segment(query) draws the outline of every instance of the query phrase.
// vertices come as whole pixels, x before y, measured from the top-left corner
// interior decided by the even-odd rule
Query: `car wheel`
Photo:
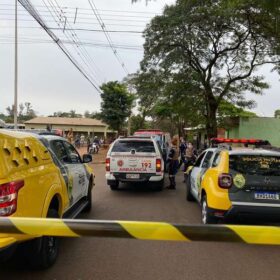
[[[190,175],[185,175],[186,189],[186,200],[189,201],[195,201],[195,199],[191,192],[191,188]]]
[[[202,223],[205,224],[216,224],[218,221],[219,220],[215,217],[213,215],[207,204],[207,197],[205,194],[202,198],[201,205],[201,211]]]
[[[55,263],[58,256],[59,250],[59,240],[57,237],[49,236],[44,236],[27,242],[23,244],[24,248],[24,254],[30,266],[34,269],[46,269],[50,267]],[[49,218],[59,218],[58,212],[54,209],[49,209],[47,216]]]
[[[112,184],[110,184],[110,187],[112,191],[118,190],[119,188],[119,181],[116,181]]]
[[[156,183],[155,188],[156,191],[162,191],[164,187],[164,177],[162,180]]]
[[[90,181],[88,188],[88,193],[86,198],[87,202],[87,206],[83,209],[83,212],[90,212],[92,208],[92,182]]]

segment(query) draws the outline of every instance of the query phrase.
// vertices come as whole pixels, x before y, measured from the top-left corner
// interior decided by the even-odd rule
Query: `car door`
[[[197,183],[198,183],[201,170],[201,164],[206,154],[206,152],[203,152],[197,159],[191,172],[190,176],[191,187],[191,191],[195,198],[198,198],[198,188]]]
[[[200,192],[201,184],[201,183],[206,172],[211,166],[212,162],[212,160],[214,153],[213,151],[208,151],[203,159],[202,163],[201,164],[200,172],[199,181],[197,181],[197,191]]]
[[[73,179],[72,195],[74,203],[76,202],[83,197],[87,195],[88,190],[89,182],[86,169],[83,163],[79,154],[72,144],[66,141],[63,141],[64,146],[70,159],[69,163],[67,163],[67,167],[70,175]]]
[[[58,167],[65,181],[67,187],[67,191],[69,199],[70,205],[68,206],[71,206],[73,202],[73,198],[72,194],[73,188],[73,177],[69,171],[68,165],[69,165],[71,161],[67,151],[64,145],[62,140],[54,140],[50,141],[50,149],[53,154],[54,154],[55,158],[54,157],[54,162]]]

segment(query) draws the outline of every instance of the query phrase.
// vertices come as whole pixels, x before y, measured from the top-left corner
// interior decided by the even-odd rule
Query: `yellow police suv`
[[[280,221],[280,149],[272,148],[267,141],[260,140],[232,139],[226,139],[216,138],[211,140],[215,147],[210,148],[206,150],[199,156],[194,165],[187,170],[186,175],[186,199],[189,201],[198,201],[201,206],[201,215],[203,224],[232,221],[246,220],[250,219],[257,222]]]
[[[45,217],[56,218],[61,217],[74,218],[82,211],[90,211],[92,202],[92,187],[94,184],[94,175],[89,167],[86,163],[90,162],[93,158],[89,155],[84,155],[82,159],[74,147],[63,138],[53,135],[40,135],[32,133],[4,130],[0,130],[0,217]],[[52,265],[56,260],[58,253],[58,238],[48,236],[32,239],[28,236],[18,235],[16,231],[10,234],[0,234],[0,259],[4,260],[15,254],[20,255],[22,259],[35,268],[46,268]]]

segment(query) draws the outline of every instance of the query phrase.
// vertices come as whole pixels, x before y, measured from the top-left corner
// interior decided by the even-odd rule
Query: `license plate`
[[[139,179],[140,178],[140,174],[126,174],[126,178],[129,179]]]
[[[278,193],[266,192],[256,192],[255,195],[255,199],[264,200],[279,200],[280,198],[279,194]]]

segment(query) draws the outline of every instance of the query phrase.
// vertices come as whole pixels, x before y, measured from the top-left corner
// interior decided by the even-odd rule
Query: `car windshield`
[[[135,152],[150,153],[155,153],[155,148],[153,142],[149,141],[129,141],[125,140],[123,141],[117,141],[114,145],[112,149],[112,152],[130,152],[133,150],[135,150]]]
[[[230,169],[235,171],[239,173],[250,175],[261,175],[265,176],[269,175],[274,176],[280,176],[280,157],[278,156],[255,155],[231,155],[230,158],[229,165]]]

